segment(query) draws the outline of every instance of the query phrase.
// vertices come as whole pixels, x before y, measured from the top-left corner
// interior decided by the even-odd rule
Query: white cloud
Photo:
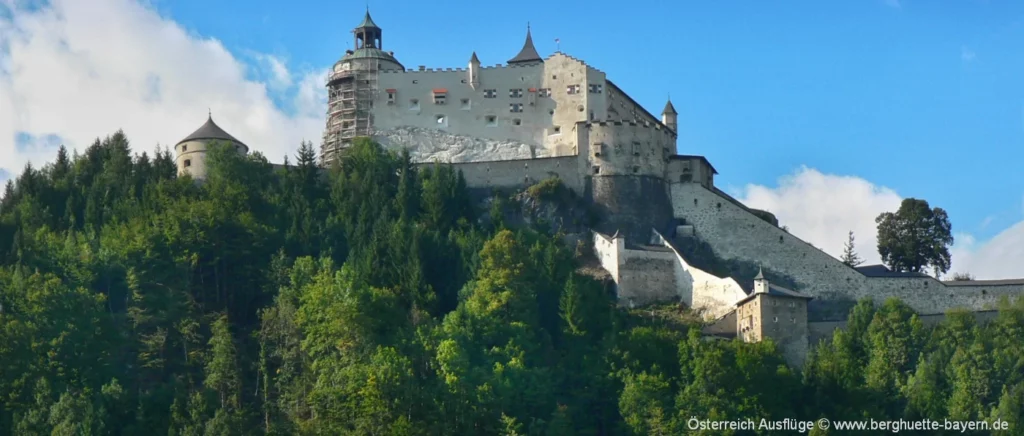
[[[881,213],[898,209],[902,198],[892,189],[878,186],[859,177],[824,174],[814,169],[802,167],[790,175],[780,178],[776,188],[749,184],[736,197],[750,207],[771,211],[794,235],[837,257],[841,256],[848,231],[854,231],[857,251],[867,265],[880,263],[877,247],[875,218]],[[1024,278],[1024,220],[998,234],[990,240],[979,243],[972,235],[965,233],[954,234],[955,244],[951,249],[952,265],[950,272],[968,272],[980,279]]]
[[[37,166],[55,158],[55,149],[49,144],[55,136],[70,148],[82,150],[96,138],[123,129],[137,152],[151,152],[157,144],[172,145],[204,123],[209,107],[220,126],[275,162],[280,162],[285,154],[293,155],[302,139],[318,142],[324,123],[325,93],[321,72],[299,73],[299,82],[285,98],[295,111],[278,108],[268,94],[268,88],[293,86],[293,75],[278,57],[262,56],[271,73],[267,82],[245,79],[248,66],[227,51],[219,41],[190,33],[146,6],[131,0],[54,0],[44,7],[30,10],[14,6],[17,2],[0,0],[0,28],[0,167],[15,175],[29,159]],[[18,136],[37,140],[18,143]],[[5,6],[13,13],[3,13]]]
[[[961,49],[961,60],[968,63],[973,61],[976,57],[976,53],[968,47],[964,46]]]

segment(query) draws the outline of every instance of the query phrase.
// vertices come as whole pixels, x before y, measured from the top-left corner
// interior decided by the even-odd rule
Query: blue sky
[[[598,68],[651,112],[659,113],[669,95],[679,113],[679,153],[705,155],[721,173],[715,183],[749,205],[770,210],[797,235],[837,256],[848,230],[856,230],[864,256],[874,261],[874,216],[897,207],[901,198],[920,197],[949,212],[957,239],[953,264],[994,277],[1024,276],[1024,108],[1024,2],[970,0],[931,2],[905,0],[815,1],[542,2],[486,3],[471,1],[417,2],[370,0],[372,18],[384,29],[383,43],[405,66],[464,67],[474,50],[485,65],[503,63],[520,50],[528,21],[540,54],[551,54],[559,37],[561,50]],[[318,143],[324,124],[324,72],[352,45],[351,29],[361,20],[366,3],[310,0],[279,1],[119,0],[0,0],[0,176],[19,173],[24,163],[52,161],[57,142],[80,150],[94,139],[123,128],[138,151],[175,143],[204,122],[209,108],[220,125],[279,162],[305,139]]]
[[[406,66],[461,67],[475,49],[484,64],[500,63],[513,56],[521,46],[527,21],[542,56],[552,52],[559,37],[562,50],[600,69],[656,115],[670,94],[680,115],[679,153],[706,155],[719,170],[722,185],[769,184],[802,164],[828,173],[853,174],[948,209],[955,227],[988,237],[1021,216],[1024,179],[1024,2],[986,1],[928,2],[901,1],[673,2],[565,2],[523,1],[513,5],[467,1],[425,2],[371,0],[370,12],[384,31],[384,43]],[[228,49],[243,56],[250,50],[277,55],[292,69],[319,68],[332,64],[351,43],[350,29],[361,19],[362,2],[309,1],[283,2],[259,0],[240,3],[180,0],[156,2],[158,9],[192,31],[218,38]]]

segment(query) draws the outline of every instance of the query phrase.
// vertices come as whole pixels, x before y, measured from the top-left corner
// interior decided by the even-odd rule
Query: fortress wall
[[[705,320],[709,320],[721,317],[734,309],[735,303],[747,295],[740,285],[732,278],[721,278],[697,268],[690,266],[678,251],[669,244],[659,232],[655,231],[656,238],[659,243],[671,250],[675,258],[675,265],[674,272],[681,299],[689,307],[701,313]]]
[[[470,162],[453,164],[456,169],[462,171],[468,187],[473,188],[516,188],[532,185],[542,180],[553,177],[559,177],[565,185],[579,193],[583,192],[584,187],[578,172],[578,159],[574,156],[561,157],[482,162]]]
[[[675,270],[678,265],[675,255],[670,251],[635,250],[625,249],[620,252],[618,270],[619,274],[618,301],[620,305],[632,307],[639,306],[660,302],[675,302],[680,300],[680,291],[676,278]]]
[[[675,216],[694,226],[697,237],[709,244],[717,256],[728,259],[738,259],[761,264],[770,269],[783,272],[795,280],[799,291],[816,298],[808,303],[809,311],[818,313],[811,319],[845,317],[852,302],[868,296],[880,304],[890,297],[897,297],[919,313],[926,314],[942,313],[956,307],[978,310],[988,309],[997,302],[1000,295],[1018,295],[1024,292],[1024,285],[993,286],[989,285],[951,287],[931,278],[870,278],[843,264],[837,259],[763,220],[718,194],[695,184],[672,184],[671,195]]]
[[[808,339],[811,346],[816,346],[822,339],[827,342],[831,342],[835,330],[840,329],[846,329],[847,325],[847,321],[826,321],[808,322],[808,328],[809,332]],[[919,315],[919,318],[924,326],[929,327],[935,327],[946,319],[946,313],[941,314]],[[983,311],[973,312],[976,322],[981,323],[986,323],[996,320],[999,312],[996,310],[987,310]]]
[[[601,218],[595,229],[607,234],[622,233],[630,244],[643,244],[649,241],[652,228],[665,229],[672,221],[672,212],[668,197],[667,185],[662,179],[648,176],[595,176],[585,178],[586,186],[585,195],[592,199],[594,207]]]

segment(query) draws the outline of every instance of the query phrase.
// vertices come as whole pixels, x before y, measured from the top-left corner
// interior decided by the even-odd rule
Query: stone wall
[[[560,178],[565,186],[574,190],[578,193],[582,193],[585,189],[578,170],[577,158],[573,156],[561,157],[480,162],[453,163],[456,170],[462,170],[468,188],[518,188],[532,185],[542,180],[554,177]]]
[[[659,232],[655,231],[655,241],[671,250],[675,258],[675,267],[674,272],[681,300],[689,307],[707,320],[718,318],[731,311],[735,307],[735,303],[747,295],[739,284],[731,278],[721,278],[690,265],[683,257]]]
[[[813,321],[808,323],[808,340],[811,347],[817,346],[823,340],[830,343],[835,330],[840,329],[846,329],[847,325],[847,320],[841,320],[839,321]],[[972,313],[978,323],[986,323],[997,319],[999,313],[998,310],[985,310]],[[919,315],[919,318],[926,327],[934,327],[946,319],[946,314],[931,314],[929,315]]]
[[[651,228],[666,229],[672,221],[672,213],[666,185],[662,179],[653,177],[615,176],[607,177],[589,177],[585,179],[586,187],[585,194],[593,200],[595,210],[601,219],[596,230],[609,234],[619,232],[627,237],[629,244],[646,244],[650,238]]]
[[[594,251],[601,265],[611,276],[613,281],[617,284],[619,283],[619,272],[618,268],[619,262],[619,254],[624,248],[624,240],[621,238],[613,238],[601,234],[597,232],[593,232]]]
[[[697,184],[671,184],[671,195],[675,217],[683,219],[694,227],[696,236],[709,244],[718,257],[756,262],[776,271],[783,271],[797,282],[797,290],[815,298],[809,303],[810,319],[816,321],[844,319],[854,301],[868,297],[880,304],[890,297],[899,298],[920,314],[940,314],[952,308],[960,307],[971,310],[983,310],[993,308],[1001,296],[1015,297],[1024,293],[1024,284],[1016,283],[997,284],[980,282],[975,285],[948,286],[932,278],[890,278],[868,277],[842,263],[837,259],[756,216],[724,195],[708,190]]]
[[[669,249],[662,247],[648,247],[643,250],[634,250],[626,249],[620,252],[619,270],[618,299],[619,304],[630,307],[641,306],[661,302],[677,302],[681,298],[679,285],[676,281],[675,271],[677,267],[676,257]]]

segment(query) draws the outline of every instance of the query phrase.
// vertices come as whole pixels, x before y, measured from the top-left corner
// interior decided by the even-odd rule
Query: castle
[[[388,148],[408,147],[423,164],[428,156],[448,158],[464,175],[470,188],[521,188],[554,176],[590,202],[604,218],[591,234],[595,256],[614,281],[620,305],[632,307],[658,302],[680,302],[704,315],[709,335],[737,336],[747,341],[776,340],[790,363],[801,364],[810,345],[840,326],[855,301],[867,297],[880,302],[897,296],[923,317],[940,317],[947,309],[962,308],[978,312],[991,310],[1000,297],[1024,294],[1024,280],[944,282],[923,274],[893,272],[881,265],[853,268],[780,228],[771,213],[751,209],[714,186],[715,169],[705,157],[677,154],[677,114],[670,100],[656,118],[594,67],[559,51],[543,59],[535,48],[528,28],[523,49],[504,64],[484,67],[474,51],[466,68],[406,69],[393,53],[382,50],[383,32],[367,14],[353,31],[355,46],[335,64],[327,79],[328,109],[320,156],[323,165],[331,165],[356,137],[370,137]],[[209,141],[228,142],[244,155],[250,148],[214,123],[212,119],[174,146],[178,172],[200,180],[206,176],[205,155]],[[695,243],[708,247],[716,257],[736,265],[756,265],[757,277],[740,272],[717,275],[696,266],[684,247]],[[787,288],[767,280],[770,276],[783,281]]]

